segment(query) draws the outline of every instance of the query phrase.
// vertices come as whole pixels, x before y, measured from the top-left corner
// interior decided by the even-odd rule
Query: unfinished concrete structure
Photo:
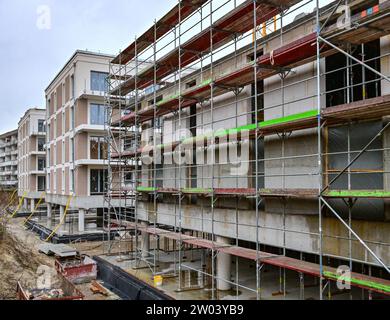
[[[47,158],[46,162],[47,182],[46,200],[48,208],[48,218],[52,217],[54,208],[59,212],[61,222],[66,212],[66,208],[78,213],[78,232],[84,232],[86,215],[90,213],[96,220],[97,215],[103,216],[104,197],[103,196],[106,185],[107,159],[107,150],[105,138],[106,113],[104,103],[104,99],[107,87],[108,64],[112,57],[108,55],[83,51],[77,51],[70,59],[46,89],[47,112],[46,116],[47,130]]]
[[[133,230],[129,235],[136,245],[131,254],[135,261],[146,263],[157,274],[164,274],[159,254],[173,250],[172,268],[167,271],[178,277],[178,291],[211,289],[211,298],[217,298],[219,292],[235,288],[237,298],[240,291],[250,292],[258,299],[262,298],[262,280],[268,268],[280,271],[274,282],[280,284],[279,292],[286,297],[286,271],[294,271],[303,292],[305,277],[317,277],[320,300],[338,277],[338,266],[347,265],[352,273],[348,278],[352,285],[362,289],[362,294],[349,293],[351,298],[372,298],[374,292],[389,295],[390,241],[388,167],[389,100],[389,1],[346,1],[351,9],[351,24],[342,19],[338,1],[320,8],[317,1],[229,1],[223,6],[220,1],[183,0],[110,63],[110,94],[107,101],[110,106],[111,126],[121,133],[109,136],[111,146],[109,176],[108,204],[119,198],[122,204],[134,199],[136,204],[134,216],[112,204],[105,217],[107,229]],[[252,280],[249,284],[241,282],[239,261],[255,266]],[[183,280],[186,271],[204,276],[203,284],[189,285]],[[193,249],[200,255],[194,262],[189,257]],[[151,67],[143,68],[142,61],[154,61]],[[118,242],[127,240],[123,232]],[[231,269],[235,259],[236,270]]]
[[[46,109],[31,108],[23,115],[18,124],[18,181],[19,179],[18,194],[19,197],[24,197],[24,209],[34,210],[38,202],[44,199],[46,188],[46,177],[45,173],[46,165],[46,153],[45,149],[46,139],[46,131],[45,127],[46,115]]]
[[[17,189],[18,185],[18,158],[17,160],[18,152],[18,130],[14,130],[0,135],[0,189]]]

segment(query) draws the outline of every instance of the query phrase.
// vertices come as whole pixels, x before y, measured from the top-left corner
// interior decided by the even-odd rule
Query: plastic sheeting
[[[383,125],[381,121],[369,122],[353,124],[346,126],[329,128],[328,153],[328,170],[342,170],[348,165],[349,161],[353,160],[358,154],[378,133],[382,129]],[[371,145],[368,151],[362,154],[360,158],[350,167],[351,173],[346,173],[339,177],[330,187],[331,190],[348,190],[350,185],[351,190],[384,190],[383,173],[378,173],[366,172],[362,173],[361,171],[374,170],[383,170],[383,151],[369,151],[383,148],[382,137],[378,137]],[[352,213],[352,217],[356,219],[375,220],[380,220],[384,218],[384,200],[379,200],[359,199],[353,207]],[[331,203],[336,211],[344,217],[348,217],[348,208],[342,199],[337,200],[332,200]],[[336,172],[328,175],[330,182],[337,174]]]

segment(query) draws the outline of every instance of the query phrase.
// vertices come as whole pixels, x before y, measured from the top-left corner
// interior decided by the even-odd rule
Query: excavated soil
[[[20,239],[12,232],[4,232],[2,238],[0,238],[0,299],[16,299],[16,294],[17,282],[20,281],[25,287],[36,287],[37,280],[38,276],[37,271],[39,266],[47,266],[53,272],[52,262],[34,250],[34,244],[27,246],[25,242]]]
[[[1,236],[1,227],[0,230],[0,300],[13,300],[17,298],[16,291],[18,281],[22,284],[23,288],[30,289],[37,288],[38,280],[43,276],[37,272],[39,267],[43,266],[46,273],[49,273],[52,286],[55,287],[60,282],[54,267],[55,258],[39,253],[38,247],[43,243],[36,234],[26,230],[23,226],[23,218],[11,219],[7,226],[7,230]],[[82,292],[86,300],[116,300],[120,298],[109,291],[109,296],[95,295],[90,291],[91,283],[76,285],[76,288]],[[87,244],[80,244],[78,249],[83,253],[92,254],[101,251],[102,244],[89,243]]]

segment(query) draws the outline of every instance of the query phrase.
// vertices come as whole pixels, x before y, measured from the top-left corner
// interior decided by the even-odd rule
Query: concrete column
[[[28,199],[24,198],[23,208],[26,210],[28,210]]]
[[[30,201],[31,211],[32,212],[35,208],[35,199],[31,199]]]
[[[47,205],[47,218],[50,219],[52,218],[52,206],[49,202]]]
[[[85,210],[83,209],[79,209],[78,224],[78,230],[80,233],[85,231]]]
[[[141,237],[141,244],[142,254],[142,258],[146,258],[149,256],[150,246],[150,236],[148,233],[144,232],[142,232]],[[149,226],[149,223],[147,222],[141,222],[142,227],[146,227],[145,228]]]
[[[60,208],[60,221],[61,223],[64,216],[65,212],[65,207],[63,206],[58,207]],[[64,220],[60,227],[60,230],[65,230],[65,222]]]
[[[61,222],[63,218],[65,213],[65,207],[64,206],[60,206],[60,220]]]
[[[231,255],[222,253],[217,254],[216,263],[217,285],[217,289],[221,291],[227,291],[231,289],[231,284],[226,282],[227,281],[231,281],[231,266],[232,264]],[[222,237],[216,237],[216,241],[219,243],[228,244],[230,244],[230,239]]]

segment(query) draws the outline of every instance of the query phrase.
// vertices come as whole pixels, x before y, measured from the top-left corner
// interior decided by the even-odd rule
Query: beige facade
[[[19,179],[18,195],[25,198],[25,208],[27,208],[27,200],[31,200],[31,210],[33,210],[35,206],[35,200],[39,199],[44,195],[46,183],[45,171],[46,167],[46,155],[45,148],[46,138],[45,119],[46,113],[45,109],[33,108],[27,111],[18,123],[18,181]]]
[[[15,189],[18,185],[18,181],[17,177],[18,173],[18,159],[17,161],[18,151],[17,147],[18,143],[18,130],[14,130],[0,135],[0,189]]]
[[[50,205],[64,207],[71,196],[71,209],[78,210],[88,210],[104,207],[104,196],[105,180],[107,176],[107,149],[105,139],[105,106],[106,78],[108,74],[108,66],[111,56],[81,51],[77,51],[47,88],[45,92],[47,104],[46,120],[47,124],[47,169],[46,202]]]

